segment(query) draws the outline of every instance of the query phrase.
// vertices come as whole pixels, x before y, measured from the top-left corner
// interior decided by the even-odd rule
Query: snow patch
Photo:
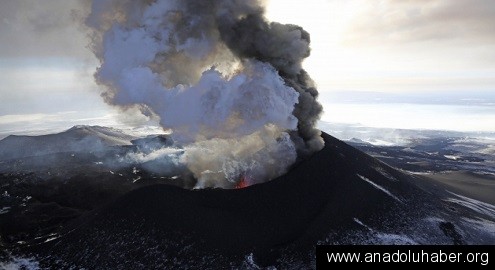
[[[495,235],[495,222],[481,218],[477,219],[465,218],[463,218],[465,224],[468,225],[476,227],[478,230],[483,231],[492,235]]]
[[[11,208],[12,207],[4,207],[0,209],[0,215],[3,214],[5,214],[9,212]]]
[[[388,179],[392,181],[397,182],[398,180],[384,169],[385,168],[379,167],[375,167],[375,171],[376,170],[381,174]]]
[[[373,229],[363,223],[363,222],[356,218],[353,218],[354,221],[360,225],[364,227],[370,231],[373,231]]]
[[[369,179],[359,174],[357,174],[357,176],[366,182],[370,184],[375,188],[383,192],[391,197],[397,201],[401,203],[403,203],[403,201],[401,200],[386,189],[383,187],[373,182]]]
[[[256,264],[254,260],[254,254],[252,253],[250,254],[245,257],[245,261],[248,266],[252,269],[261,269],[261,267]]]
[[[393,146],[397,145],[397,143],[384,140],[375,138],[367,138],[369,139],[364,139],[363,141],[372,145],[377,146]]]
[[[47,243],[45,242],[50,242],[57,239],[58,237],[59,239],[58,235],[57,237],[51,237],[45,240],[44,242]]]
[[[457,160],[461,157],[460,156],[450,155],[444,155],[445,158],[456,161]]]
[[[475,211],[481,214],[493,217],[495,217],[495,206],[491,204],[483,202],[467,197],[448,191],[448,193],[449,193],[457,197],[458,198],[449,198],[444,201],[452,202],[470,209]]]
[[[417,245],[418,243],[410,237],[406,235],[393,234],[377,231],[373,229],[367,225],[357,218],[353,218],[354,222],[364,227],[372,233],[372,242],[376,244],[389,245]]]
[[[418,245],[418,243],[408,236],[404,235],[393,234],[383,233],[378,233],[377,232],[376,237],[379,243],[385,245]]]
[[[477,230],[486,232],[487,233],[493,235],[495,235],[495,222],[488,220],[480,218],[479,219],[463,218],[463,223],[468,226],[472,227],[476,227]]]

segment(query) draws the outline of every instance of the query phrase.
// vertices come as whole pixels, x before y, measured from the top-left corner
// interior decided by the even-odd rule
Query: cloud
[[[448,0],[407,0],[401,1],[384,0],[380,1],[367,1],[362,3],[362,9],[351,23],[347,32],[346,43],[354,45],[384,45],[397,43],[401,44],[423,42],[443,42],[448,43],[452,46],[463,46],[467,44],[474,46],[483,46],[495,44],[495,1],[489,0],[456,1]]]
[[[0,41],[0,58],[33,57],[74,57],[85,58],[90,56],[90,52],[85,48],[88,43],[86,34],[83,30],[81,21],[85,14],[89,9],[88,2],[79,0],[45,0],[41,1],[33,0],[17,0],[13,1],[4,1],[0,2]]]

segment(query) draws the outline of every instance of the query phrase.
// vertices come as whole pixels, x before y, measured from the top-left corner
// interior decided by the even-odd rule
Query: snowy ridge
[[[447,191],[451,194],[457,197],[458,198],[450,198],[445,200],[465,207],[475,211],[481,214],[483,214],[491,217],[495,217],[495,206],[488,203],[483,202],[470,198],[460,195],[450,191]]]
[[[98,126],[75,126],[61,133],[36,136],[21,136],[11,135],[0,141],[0,160],[43,155],[64,152],[82,152],[101,151],[104,147],[113,146],[132,145],[131,141],[137,137],[126,134],[118,129]]]

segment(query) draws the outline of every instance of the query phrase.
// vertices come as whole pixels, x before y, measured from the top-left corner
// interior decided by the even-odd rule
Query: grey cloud
[[[87,41],[86,33],[82,31],[81,22],[85,15],[89,10],[89,2],[78,0],[45,0],[41,1],[33,0],[17,0],[13,1],[0,1],[0,41],[0,58],[22,57],[26,58],[31,57],[85,57],[90,56],[90,51],[86,49]]]
[[[453,45],[478,45],[495,44],[495,1],[489,0],[456,1],[446,0],[433,0],[429,1],[419,0],[394,1],[387,0],[385,1],[369,1],[363,13],[359,14],[352,23],[348,32],[347,42],[354,45],[365,44],[374,44],[424,42],[448,42]]]

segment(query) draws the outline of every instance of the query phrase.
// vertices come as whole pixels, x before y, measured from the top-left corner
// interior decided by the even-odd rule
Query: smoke
[[[323,141],[315,125],[323,109],[316,100],[318,93],[311,79],[302,68],[302,60],[309,56],[310,35],[299,26],[270,23],[265,20],[263,7],[259,1],[213,0],[204,1],[184,0],[143,0],[139,1],[93,0],[91,12],[85,23],[93,30],[91,48],[102,64],[95,75],[98,83],[107,87],[103,96],[108,103],[126,108],[139,107],[142,112],[159,117],[161,126],[173,131],[174,140],[188,146],[183,156],[184,161],[197,178],[199,187],[213,186],[230,187],[241,177],[249,177],[253,183],[267,180],[284,173],[298,157],[302,158],[323,148]]]
[[[287,168],[295,162],[296,158],[296,153],[294,145],[287,133],[281,133],[276,126],[267,126],[261,130],[240,139],[214,139],[198,142],[186,148],[181,160],[187,165],[198,181],[195,188],[201,188],[213,186],[225,188],[232,188],[241,178],[245,180],[247,185],[251,185],[274,178],[281,175],[286,172]]]

